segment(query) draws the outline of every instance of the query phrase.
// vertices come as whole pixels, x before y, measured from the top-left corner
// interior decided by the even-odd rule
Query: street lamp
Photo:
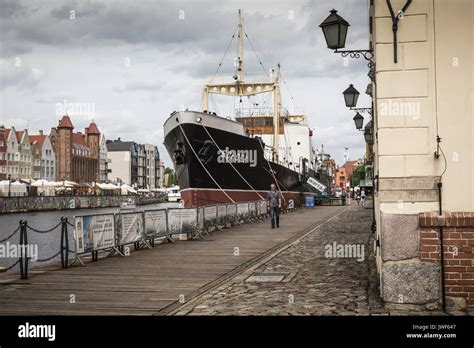
[[[345,19],[338,15],[336,10],[334,9],[330,11],[330,15],[319,25],[323,31],[328,48],[336,50],[345,47],[345,43],[349,24]]]
[[[352,108],[356,106],[357,104],[358,98],[360,94],[357,90],[351,83],[349,86],[343,93],[344,98],[346,106],[350,108]]]
[[[372,83],[369,83],[367,86],[365,93],[367,95],[371,97],[372,97],[373,92]]]
[[[357,130],[362,130],[364,118],[363,117],[359,112],[357,112],[353,119]]]
[[[373,136],[372,125],[372,121],[369,121],[366,125],[364,129],[364,137],[367,144],[372,145],[373,145]]]
[[[327,47],[334,50],[334,53],[340,53],[343,57],[360,58],[361,56],[368,61],[369,72],[368,75],[372,81],[375,79],[375,65],[373,59],[373,49],[361,50],[339,50],[345,47],[345,43],[349,24],[345,19],[338,15],[336,10],[332,9],[330,14],[319,26],[322,30],[326,41]]]

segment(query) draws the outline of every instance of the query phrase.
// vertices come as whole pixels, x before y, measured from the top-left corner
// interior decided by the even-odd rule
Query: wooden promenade
[[[262,259],[276,252],[316,226],[342,211],[346,207],[336,206],[319,206],[314,209],[301,210],[282,215],[279,229],[271,229],[269,219],[213,232],[202,240],[182,241],[172,244],[157,245],[151,250],[145,249],[134,252],[125,257],[117,256],[101,259],[97,262],[88,262],[85,267],[75,266],[68,269],[50,269],[31,272],[28,280],[10,279],[0,279],[0,315],[164,315],[172,313],[180,306],[179,299],[187,301],[207,291],[223,281],[244,271]],[[75,296],[75,303],[71,303],[71,296]],[[237,247],[240,255],[234,255]]]

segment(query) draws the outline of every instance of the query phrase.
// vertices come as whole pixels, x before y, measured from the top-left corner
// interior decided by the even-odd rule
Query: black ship
[[[185,110],[173,112],[164,124],[164,144],[173,161],[185,208],[220,203],[227,203],[264,199],[273,182],[282,193],[286,205],[304,203],[305,195],[310,194],[311,188],[307,183],[308,178],[315,176],[316,159],[312,144],[312,130],[308,127],[306,114],[299,112],[291,113],[281,106],[280,79],[280,65],[267,75],[269,81],[255,80],[244,76],[243,61],[243,41],[245,33],[241,14],[239,10],[239,23],[237,28],[239,44],[238,57],[234,59],[236,70],[230,81],[216,82],[215,78],[203,87],[203,111],[193,111]],[[250,108],[238,108],[233,118],[220,116],[209,110],[209,97],[212,93],[239,98],[242,105],[242,99],[265,95],[271,95],[271,106],[260,105],[254,102]]]

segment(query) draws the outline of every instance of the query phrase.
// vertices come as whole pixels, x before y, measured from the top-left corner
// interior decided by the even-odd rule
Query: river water
[[[61,217],[67,217],[69,222],[74,223],[74,215],[88,215],[112,213],[119,213],[120,207],[113,207],[111,208],[65,210],[37,212],[6,214],[0,215],[0,240],[4,239],[12,233],[18,228],[20,220],[26,220],[28,225],[38,230],[47,230],[59,224]],[[28,229],[28,244],[37,245],[38,255],[38,259],[42,259],[47,258],[57,253],[60,249],[60,226],[51,232],[45,234],[41,233],[36,233]],[[179,207],[179,203],[155,203],[157,204],[140,205],[134,210],[137,211]],[[5,254],[5,248],[0,247],[0,266],[7,267],[13,264],[18,258],[6,257],[11,254]],[[13,237],[8,240],[9,244],[19,244],[19,234],[17,232]],[[69,232],[69,248],[74,250],[74,245],[73,234]],[[10,271],[18,271],[18,265]],[[7,241],[0,244],[7,245]],[[128,213],[133,210],[127,210]]]

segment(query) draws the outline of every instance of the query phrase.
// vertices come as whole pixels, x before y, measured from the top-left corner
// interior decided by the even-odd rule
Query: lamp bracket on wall
[[[369,69],[369,71],[368,75],[371,80],[371,81],[375,82],[375,65],[373,57],[373,51],[372,49],[364,50],[343,50],[337,49],[333,51],[335,52],[333,53],[339,53],[342,57],[346,57],[348,56],[351,58],[355,58],[357,59],[361,57],[368,61],[367,65]]]
[[[403,18],[404,14],[409,6],[411,4],[412,0],[407,0],[407,1],[403,7],[403,8],[398,11],[396,15],[395,14],[391,4],[391,0],[386,0],[389,11],[391,16],[392,22],[393,41],[394,51],[394,63],[397,63],[397,37],[398,25],[398,21]]]
[[[351,107],[350,110],[358,112],[367,113],[370,115],[372,115],[372,108],[359,108]]]

